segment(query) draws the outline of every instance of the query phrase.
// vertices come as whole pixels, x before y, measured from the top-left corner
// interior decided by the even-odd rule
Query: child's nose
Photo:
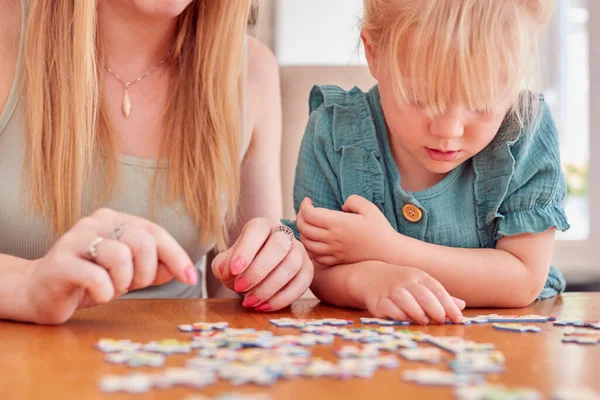
[[[442,138],[456,138],[461,137],[464,133],[464,124],[462,120],[456,115],[450,114],[445,114],[434,117],[431,123],[431,132],[434,136]]]

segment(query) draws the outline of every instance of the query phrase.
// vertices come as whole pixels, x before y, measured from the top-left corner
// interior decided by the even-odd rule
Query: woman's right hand
[[[426,324],[431,320],[444,324],[448,318],[454,322],[459,322],[462,315],[461,310],[465,308],[465,302],[449,295],[444,286],[428,274],[418,269],[398,266],[381,263],[381,264],[362,273],[353,286],[359,288],[358,297],[362,299],[367,308],[375,317],[392,319],[402,321],[414,321],[421,324]]]
[[[175,278],[186,284],[195,285],[198,280],[197,272],[188,255],[170,234],[159,226],[144,219],[106,209],[101,209],[93,214],[78,221],[75,226],[61,237],[44,257],[31,262],[28,270],[26,299],[29,303],[33,322],[44,324],[59,324],[68,320],[77,309],[107,302],[132,290],[165,283]]]

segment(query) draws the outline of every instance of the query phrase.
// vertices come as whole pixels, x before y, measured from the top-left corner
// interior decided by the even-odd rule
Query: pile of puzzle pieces
[[[333,318],[319,319],[301,319],[281,318],[269,320],[276,327],[297,329],[300,334],[276,335],[270,331],[230,328],[226,322],[200,322],[178,326],[179,331],[189,335],[186,340],[168,339],[146,343],[138,343],[127,340],[100,339],[95,347],[104,353],[106,362],[127,365],[133,368],[147,366],[157,368],[157,373],[132,373],[125,375],[106,375],[99,382],[100,391],[109,393],[116,392],[139,393],[178,386],[200,389],[224,379],[233,385],[251,384],[269,386],[280,380],[294,379],[299,377],[343,379],[359,378],[371,378],[378,369],[397,369],[400,364],[399,356],[407,361],[421,361],[432,365],[447,362],[449,370],[433,368],[409,369],[403,371],[402,378],[407,382],[423,385],[454,387],[456,398],[466,400],[489,399],[543,399],[539,392],[526,388],[511,388],[486,383],[486,375],[501,373],[505,371],[505,356],[491,343],[477,343],[460,337],[436,336],[405,328],[410,322],[361,317],[362,328],[353,326],[353,321]],[[563,341],[584,344],[600,344],[600,321],[566,320],[534,315],[520,316],[503,316],[492,314],[473,317],[464,317],[459,324],[492,324],[494,329],[519,332],[541,332],[540,326],[522,324],[552,322],[556,326],[565,326]],[[338,362],[334,362],[312,356],[312,346],[333,344],[337,336],[348,343],[332,348]],[[184,366],[158,370],[170,354],[192,354]],[[227,393],[214,398],[220,400],[269,400],[269,395]],[[583,388],[558,388],[553,398],[560,400],[581,392]],[[191,396],[185,400],[210,400],[202,396]]]

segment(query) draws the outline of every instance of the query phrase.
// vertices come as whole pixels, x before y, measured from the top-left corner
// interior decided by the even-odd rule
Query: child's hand
[[[391,318],[395,320],[412,320],[418,323],[427,324],[431,319],[443,324],[448,319],[458,323],[462,315],[461,311],[465,306],[465,302],[450,296],[442,284],[421,270],[382,263],[378,263],[357,278],[351,286],[358,292],[354,294],[363,301],[366,307],[375,317],[384,318]]]
[[[314,207],[311,200],[307,198],[302,202],[297,218],[297,225],[301,235],[302,242],[315,261],[326,266],[355,263],[363,261],[377,260],[379,255],[384,251],[383,247],[390,242],[386,239],[397,234],[386,218],[374,204],[357,195],[351,195],[342,207],[343,212]]]

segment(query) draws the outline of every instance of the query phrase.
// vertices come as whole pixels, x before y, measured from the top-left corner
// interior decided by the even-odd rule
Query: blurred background
[[[590,132],[598,130],[600,123],[600,2],[589,0],[557,0],[557,11],[542,49],[543,92],[552,110],[560,136],[563,167],[568,183],[568,197],[565,205],[571,226],[569,231],[558,234],[553,263],[562,270],[569,284],[568,290],[600,290],[600,166],[600,141]],[[348,89],[356,85],[365,90],[375,84],[367,69],[359,31],[360,17],[362,13],[362,0],[264,0],[260,11],[261,21],[258,28],[251,25],[251,31],[275,53],[281,67],[281,84],[283,101],[284,135],[282,154],[282,175],[285,217],[293,219],[292,187],[298,148],[308,116],[308,93],[313,84],[336,84]]]

